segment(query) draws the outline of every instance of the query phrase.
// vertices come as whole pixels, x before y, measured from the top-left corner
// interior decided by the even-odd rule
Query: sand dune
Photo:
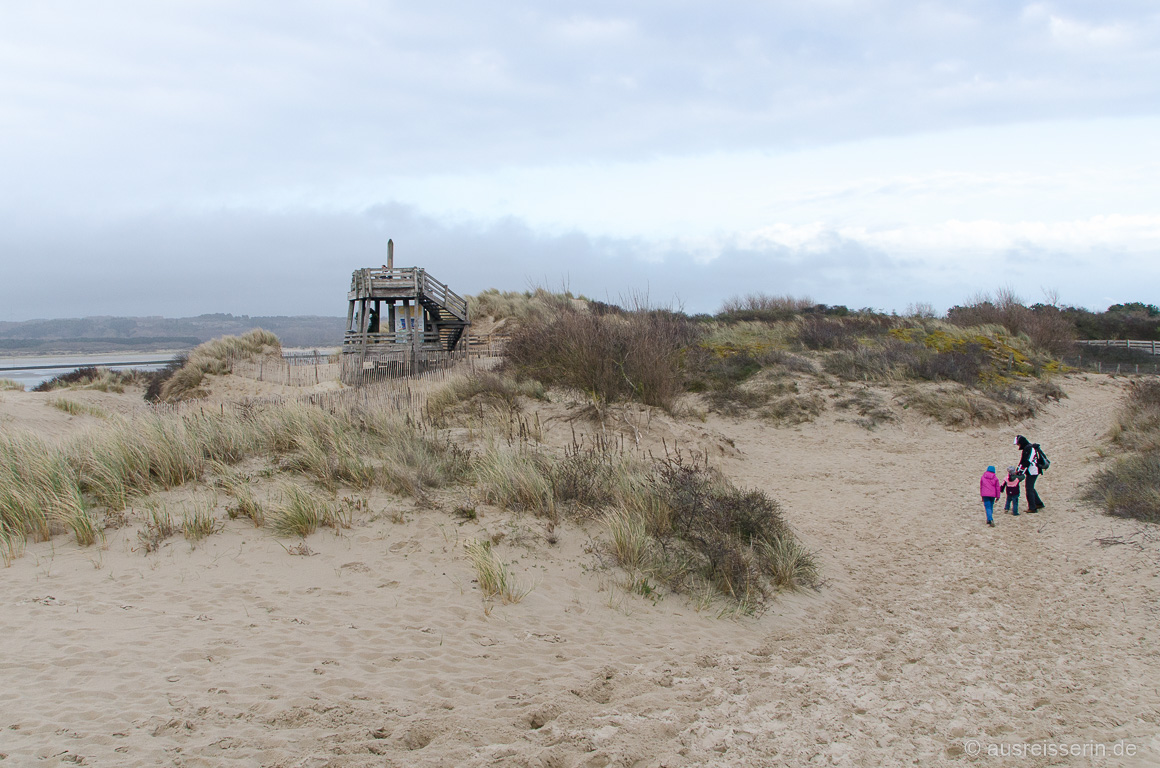
[[[370,511],[339,535],[322,531],[306,540],[312,554],[290,554],[291,544],[237,520],[194,547],[177,537],[149,556],[138,550],[134,526],[108,532],[107,547],[82,549],[63,537],[33,545],[0,574],[0,751],[5,765],[176,766],[431,766],[958,765],[1160,765],[1160,631],[1154,618],[1160,577],[1160,540],[1137,524],[1108,518],[1074,501],[1122,391],[1117,379],[1094,376],[1066,380],[1068,397],[1029,423],[951,433],[915,415],[868,432],[831,409],[814,423],[781,430],[755,420],[638,418],[622,431],[645,449],[675,442],[701,451],[739,484],[764,489],[783,503],[788,519],[821,557],[827,582],[820,592],[782,596],[760,617],[719,616],[673,594],[656,601],[625,593],[594,542],[605,534],[598,523],[569,522],[557,528],[553,545],[541,521],[482,506],[479,520],[463,522],[449,513],[469,490],[454,491],[425,506],[370,494]],[[984,466],[1012,463],[1016,431],[1048,446],[1054,465],[1039,487],[1048,509],[986,526],[976,484]],[[500,555],[532,590],[520,604],[485,606],[460,545],[477,537],[497,538]],[[989,758],[985,750],[1025,744],[1104,745],[1106,756]],[[591,424],[567,421],[563,405],[543,406],[548,441],[563,444]],[[2,413],[25,413],[46,406],[25,393],[3,393]],[[158,496],[176,510],[211,492],[199,486]],[[1112,754],[1121,739],[1138,751],[1131,757]]]

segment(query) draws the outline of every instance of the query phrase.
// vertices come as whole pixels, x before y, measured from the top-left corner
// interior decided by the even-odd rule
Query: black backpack
[[[1036,453],[1036,465],[1040,473],[1045,472],[1050,466],[1050,461],[1043,451],[1039,444],[1033,444],[1032,446]]]

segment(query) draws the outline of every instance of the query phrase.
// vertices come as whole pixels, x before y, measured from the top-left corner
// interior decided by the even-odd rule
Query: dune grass
[[[178,526],[173,519],[170,512],[155,503],[149,503],[147,507],[149,515],[144,525],[137,533],[138,541],[141,549],[147,554],[158,550],[165,541],[177,532]]]
[[[509,417],[520,410],[520,398],[546,400],[546,395],[543,385],[533,380],[517,380],[511,377],[489,372],[455,378],[429,395],[426,404],[426,415],[436,426],[446,426],[455,415],[477,411],[485,416],[496,414]]]
[[[520,585],[508,566],[500,560],[494,550],[490,541],[482,540],[473,540],[464,544],[464,551],[476,574],[477,582],[486,600],[498,598],[504,604],[519,603],[531,590]]]
[[[5,551],[14,553],[25,539],[42,540],[66,530],[78,531],[78,540],[87,541],[85,510],[118,511],[158,490],[171,489],[208,476],[221,474],[224,468],[251,457],[273,458],[283,471],[304,475],[332,493],[337,487],[376,488],[417,496],[429,488],[453,484],[467,478],[472,468],[469,454],[403,417],[360,405],[329,410],[301,404],[178,414],[152,412],[129,417],[113,416],[100,428],[89,431],[60,447],[26,434],[0,436],[0,530]],[[242,512],[258,524],[266,518],[263,506],[240,490]]]
[[[39,384],[33,390],[37,392],[47,392],[63,389],[81,389],[117,393],[123,393],[127,386],[142,383],[146,375],[133,371],[117,371],[102,367],[89,366],[80,368],[61,374]]]
[[[25,391],[25,386],[24,384],[11,379],[4,378],[0,378],[0,391]]]
[[[99,418],[108,418],[109,414],[104,410],[97,406],[63,398],[55,398],[48,401],[49,405],[70,415],[77,416],[87,415]]]
[[[213,516],[211,509],[200,504],[195,504],[193,509],[184,512],[181,523],[181,530],[184,538],[192,542],[199,541],[221,530],[222,523]]]
[[[1109,434],[1110,447],[1119,454],[1110,464],[1095,473],[1084,489],[1083,494],[1085,499],[1100,506],[1110,515],[1160,523],[1160,379],[1137,379],[1129,385],[1126,399]]]
[[[278,535],[291,537],[306,538],[323,525],[335,528],[346,527],[349,523],[343,516],[338,506],[333,500],[293,483],[285,483],[282,488],[282,503],[272,508],[266,516],[267,525]]]
[[[205,396],[202,384],[206,375],[221,375],[229,372],[232,361],[281,354],[281,343],[275,334],[259,328],[238,336],[225,336],[203,343],[191,351],[180,368],[174,371],[160,387],[158,395],[159,399],[169,402]]]

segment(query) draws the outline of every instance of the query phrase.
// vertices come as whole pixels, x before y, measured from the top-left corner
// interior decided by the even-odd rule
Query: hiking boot
[[[1019,512],[1015,511],[1011,513],[1014,515],[1012,516],[1019,516],[1020,514]]]
[[[994,523],[992,520],[988,520],[987,523],[988,526],[993,527],[994,527]]]

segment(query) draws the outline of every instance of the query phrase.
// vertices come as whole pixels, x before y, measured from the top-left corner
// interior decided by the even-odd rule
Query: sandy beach
[[[869,431],[831,407],[812,423],[779,429],[757,419],[627,414],[621,429],[643,451],[676,445],[702,452],[738,485],[764,490],[782,503],[787,519],[822,562],[822,589],[781,595],[757,617],[700,609],[680,594],[651,599],[626,592],[601,543],[608,535],[600,521],[567,519],[550,533],[542,520],[476,504],[478,519],[462,520],[452,510],[471,499],[471,488],[445,490],[423,504],[380,493],[359,494],[352,528],[311,534],[304,547],[239,520],[224,520],[224,531],[193,544],[177,536],[149,555],[140,550],[134,515],[101,546],[82,548],[65,535],[29,546],[0,573],[0,764],[119,766],[523,766],[541,768],[621,766],[1160,765],[1160,630],[1155,619],[1160,573],[1160,536],[1138,523],[1113,519],[1076,501],[1123,391],[1124,379],[1091,375],[1062,379],[1067,397],[1025,423],[952,431],[898,407],[899,420]],[[1000,515],[989,529],[976,491],[983,468],[1015,463],[1014,434],[1024,433],[1050,451],[1053,466],[1038,487],[1048,507],[1038,515]],[[36,393],[0,392],[0,431],[28,429],[60,440],[101,420],[62,413]],[[529,592],[518,604],[485,603],[461,545],[487,537]],[[530,404],[550,444],[559,446],[599,428],[560,403]],[[153,497],[174,511],[203,504],[224,518],[224,494],[198,483]],[[67,395],[116,413],[124,396],[76,391]]]

